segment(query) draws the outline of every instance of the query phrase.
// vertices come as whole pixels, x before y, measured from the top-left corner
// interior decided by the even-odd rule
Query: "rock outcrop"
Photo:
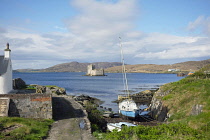
[[[24,81],[20,78],[15,78],[17,79],[13,79],[13,89],[21,89],[26,87],[26,85],[25,81]]]
[[[65,88],[63,88],[55,86],[46,87],[46,86],[37,85],[36,88],[36,93],[40,93],[41,94],[45,93],[50,94],[65,95],[66,95],[66,91]]]
[[[36,88],[36,93],[45,93],[46,91],[46,87],[45,86],[37,85]]]
[[[73,99],[82,105],[85,106],[89,103],[91,103],[99,105],[103,103],[104,102],[96,98],[88,96],[89,95],[81,95],[79,96],[75,96]]]
[[[193,105],[191,112],[191,115],[197,115],[201,113],[203,108],[203,105],[195,104],[197,105]]]
[[[168,110],[167,106],[165,106],[162,100],[162,97],[170,93],[170,91],[164,91],[160,88],[154,95],[151,102],[151,116],[155,119],[159,121],[166,121],[168,117],[169,119],[170,115],[169,113],[168,115]]]
[[[167,119],[171,117],[173,114],[169,112],[168,106],[165,104],[164,103],[164,99],[163,101],[164,96],[168,95],[172,90],[168,89],[170,90],[164,91],[160,88],[154,95],[151,102],[151,116],[155,119],[159,121],[167,121]],[[203,110],[203,105],[199,104],[191,104],[191,110],[190,115],[199,115]],[[173,102],[169,103],[172,104],[173,104]]]

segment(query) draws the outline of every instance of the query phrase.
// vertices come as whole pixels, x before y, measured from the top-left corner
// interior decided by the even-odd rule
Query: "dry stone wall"
[[[8,115],[10,117],[16,117],[33,118],[37,118],[52,119],[52,98],[51,94],[2,94],[1,96],[0,94],[0,98],[5,97],[9,98],[10,100]]]

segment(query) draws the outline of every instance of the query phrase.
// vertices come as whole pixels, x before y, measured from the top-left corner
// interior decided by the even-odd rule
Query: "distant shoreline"
[[[171,73],[175,74],[180,72],[185,73],[194,72],[200,69],[206,65],[210,64],[210,59],[206,59],[208,60],[196,61],[188,61],[179,63],[171,64],[165,64],[161,65],[155,64],[138,64],[128,65],[130,64],[125,65],[126,67],[126,72],[129,73]],[[47,68],[37,69],[33,69],[29,68],[25,69],[15,69],[14,72],[61,72],[87,72],[87,66],[91,64],[94,65],[96,69],[104,69],[104,73],[121,73],[122,69],[122,63],[118,62],[102,62],[84,63],[74,62],[70,62],[68,63],[64,63],[52,66]]]
[[[87,73],[85,72],[74,72],[76,71],[72,72],[67,72],[69,71],[63,72],[52,72],[48,71],[50,72],[46,71],[19,71],[13,70],[13,73]],[[191,71],[186,71],[184,72],[126,72],[129,73],[144,73],[159,74],[172,74],[183,73],[187,73]],[[120,72],[104,72],[108,74],[109,73],[122,73]],[[87,75],[81,75],[84,76],[89,76]],[[106,76],[108,75],[103,75]]]

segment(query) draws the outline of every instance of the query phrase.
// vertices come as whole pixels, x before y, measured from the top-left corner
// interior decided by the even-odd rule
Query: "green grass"
[[[36,88],[36,86],[28,85],[23,89],[35,90]]]
[[[161,99],[166,100],[168,100],[174,97],[173,96],[172,94],[169,94],[165,96]]]
[[[59,86],[51,85],[45,85],[45,87],[54,88],[54,87],[58,87]]]
[[[40,140],[47,136],[47,134],[50,128],[50,126],[53,122],[53,120],[39,119],[20,118],[16,117],[0,117],[0,139],[13,140],[19,139],[24,140]],[[18,126],[17,128],[4,132],[5,128],[11,128],[14,126]]]
[[[116,131],[104,133],[94,133],[94,135],[97,139],[110,140],[125,140],[123,139],[130,140],[174,140],[178,139],[191,140],[196,140],[198,139],[207,140],[208,138],[204,133],[197,130],[189,127],[187,124],[178,122],[178,123],[163,124],[161,125],[150,127],[152,126],[141,126],[141,125],[134,127],[124,127],[120,132]]]

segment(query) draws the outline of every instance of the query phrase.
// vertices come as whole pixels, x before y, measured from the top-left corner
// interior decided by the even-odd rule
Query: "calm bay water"
[[[85,74],[86,73],[78,72],[62,72],[60,73],[13,73],[13,78],[22,78],[26,83],[27,84],[50,85],[54,85],[65,88],[67,90],[67,94],[70,95],[79,95],[84,94],[101,99],[105,103],[101,104],[106,107],[111,107],[115,112],[119,109],[118,108],[117,104],[111,102],[117,99],[117,95],[119,94],[123,94],[124,87],[123,84],[123,77],[121,73],[107,73],[107,76],[92,76],[94,77],[87,76],[81,76]],[[156,88],[166,83],[177,81],[183,78],[181,77],[177,77],[176,74],[157,74],[137,73],[127,73],[127,76],[129,88],[133,93],[137,93],[144,90],[154,88]]]

